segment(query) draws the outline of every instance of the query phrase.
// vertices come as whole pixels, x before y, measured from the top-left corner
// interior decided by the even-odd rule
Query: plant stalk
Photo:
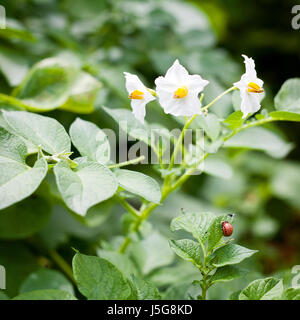
[[[73,275],[72,269],[66,261],[58,254],[56,250],[53,249],[48,251],[48,253],[50,257],[55,263],[66,275],[73,283],[73,284],[77,285],[76,281]]]

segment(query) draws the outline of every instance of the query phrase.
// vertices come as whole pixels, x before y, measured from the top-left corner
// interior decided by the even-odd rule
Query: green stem
[[[51,258],[56,264],[68,277],[75,285],[77,285],[76,281],[73,275],[72,269],[66,261],[58,254],[56,250],[53,249],[48,251],[48,253]]]
[[[171,188],[173,189],[171,190],[175,190],[183,184],[197,169],[197,168],[200,164],[202,162],[210,155],[209,153],[205,153],[203,157],[195,164],[193,168],[189,168],[175,183]]]
[[[255,121],[242,125],[242,126],[235,129],[227,136],[222,139],[225,141],[226,141],[236,134],[246,129],[260,125],[261,125],[272,122],[277,120],[279,120],[271,117],[269,117],[267,118]]]
[[[0,93],[0,102],[4,102],[9,104],[20,108],[21,109],[28,109],[31,107],[29,106],[24,104],[18,99],[12,96],[9,96],[5,94]]]
[[[139,156],[141,157],[124,162],[121,163],[108,166],[110,168],[117,168],[130,165],[138,163],[144,160],[145,158],[145,156]]]
[[[125,253],[127,248],[131,242],[131,238],[127,236],[124,240],[119,249],[119,253]]]
[[[206,282],[206,280],[207,274],[205,274],[203,275],[202,284],[202,300],[206,300],[206,296],[208,288]]]
[[[145,206],[143,210],[142,209],[140,213],[133,225],[131,229],[132,234],[133,233],[138,231],[142,222],[146,220],[149,217],[150,213],[160,204],[153,203],[149,203],[149,204]],[[124,240],[119,249],[120,254],[121,253],[125,253],[132,240],[130,236],[128,235],[127,235]],[[161,202],[168,196],[171,191],[164,183],[162,190],[162,195]]]
[[[190,119],[191,120],[186,121],[184,126],[178,139],[175,146],[174,151],[172,155],[169,167],[169,169],[167,170],[171,171],[174,165],[175,160],[178,153],[181,148],[183,140],[185,133],[185,131],[196,117],[197,117],[197,114]]]
[[[238,88],[234,86],[230,88],[225,91],[218,96],[208,104],[200,109],[202,110],[200,111],[205,111],[215,103],[219,100],[225,95],[230,92],[237,89]]]
[[[116,195],[116,197],[122,206],[131,214],[136,218],[140,216],[139,211],[138,211],[132,206],[123,198],[118,195]]]

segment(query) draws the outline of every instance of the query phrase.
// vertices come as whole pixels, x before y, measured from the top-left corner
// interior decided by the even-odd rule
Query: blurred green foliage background
[[[299,76],[300,64],[300,31],[293,30],[291,25],[293,1],[267,0],[249,1],[231,0],[177,1],[146,0],[142,1],[120,0],[0,0],[7,13],[7,30],[0,30],[0,92],[9,93],[16,87],[33,64],[47,57],[59,56],[66,57],[102,81],[102,88],[97,99],[94,113],[79,116],[93,122],[102,128],[117,128],[110,118],[102,111],[101,106],[129,108],[122,71],[135,72],[151,87],[155,78],[164,73],[176,58],[192,73],[198,73],[211,82],[205,93],[205,102],[209,101],[239,79],[244,69],[241,54],[247,54],[255,59],[259,77],[265,81],[266,97],[262,104],[269,110],[273,110],[273,97],[286,79]],[[221,155],[232,175],[229,179],[206,175],[195,176],[185,185],[183,190],[168,199],[165,205],[156,210],[150,220],[154,229],[169,238],[169,225],[171,218],[178,215],[181,209],[199,211],[236,212],[235,239],[247,247],[260,250],[258,254],[247,262],[247,268],[253,271],[247,278],[216,286],[211,290],[211,298],[227,298],[231,292],[239,289],[259,275],[279,274],[290,284],[292,266],[300,263],[300,161],[300,137],[298,124],[282,123],[275,128],[295,146],[286,159],[275,159],[264,153],[237,149],[229,149]],[[51,251],[56,248],[69,262],[73,255],[72,246],[88,254],[100,254],[104,241],[111,242],[113,237],[122,234],[120,219],[123,212],[121,206],[108,203],[104,209],[90,220],[83,223],[59,205],[54,206],[51,216],[41,231],[19,240],[7,238],[0,228],[0,264],[8,264],[8,294],[12,296],[18,292],[21,284],[30,272],[42,266],[56,267],[51,260]],[[173,283],[195,278],[195,273],[184,264],[169,259],[144,270],[145,276],[155,282],[163,290]],[[147,120],[161,123],[170,128],[178,127],[177,121],[165,116],[155,101],[148,109]],[[212,108],[217,115],[224,118],[234,110],[231,96],[227,96]],[[68,127],[79,114],[56,110],[47,113]],[[148,253],[155,260],[156,248],[149,248]],[[152,169],[142,165],[139,170],[147,172]],[[44,185],[37,192],[43,194]]]

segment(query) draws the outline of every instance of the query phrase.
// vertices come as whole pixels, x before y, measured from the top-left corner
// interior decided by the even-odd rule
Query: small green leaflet
[[[149,274],[152,270],[171,264],[173,261],[175,256],[173,252],[170,248],[168,244],[167,238],[166,238],[157,232],[153,232],[150,234],[141,241],[134,243],[131,248],[131,255],[142,274]]]
[[[68,98],[70,90],[78,71],[74,66],[64,59],[56,58],[49,58],[41,61],[34,65],[16,91],[16,97],[20,100],[22,104],[26,105],[28,109],[35,111],[45,111],[57,108],[66,102]]]
[[[31,291],[51,289],[56,289],[67,292],[72,295],[74,295],[74,291],[72,283],[59,271],[44,268],[30,274],[25,280],[22,284],[20,289],[20,293],[31,292]]]
[[[93,206],[113,196],[117,189],[118,185],[116,178],[108,168],[98,163],[92,162],[80,163],[73,171],[65,161],[62,161],[54,167],[54,171],[58,188],[64,200],[70,209],[82,216],[86,215],[88,209]]]
[[[24,143],[17,137],[11,134],[4,129],[0,127],[0,210],[5,208],[31,195],[38,187],[46,175],[48,168],[47,163],[44,159],[40,159],[34,164],[33,168],[29,167],[25,162],[25,158],[27,154],[27,149]]]
[[[264,151],[269,155],[275,158],[281,158],[287,155],[293,148],[293,144],[287,142],[280,136],[272,131],[262,127],[252,127],[238,133],[232,137],[224,143],[224,147],[237,148],[253,149],[257,150]]]
[[[169,243],[174,252],[183,259],[191,262],[197,266],[201,266],[202,264],[202,256],[201,258],[202,249],[199,243],[189,239],[184,239],[180,240],[170,240]]]
[[[3,111],[4,117],[8,124],[13,128],[16,133],[22,137],[27,140],[36,147],[40,145],[42,149],[52,155],[60,153],[69,152],[71,148],[71,144],[70,139],[65,129],[59,122],[54,119],[36,114],[31,113],[22,111]]]
[[[205,236],[208,229],[215,217],[213,213],[186,213],[174,219],[173,219],[170,227],[171,231],[174,231],[182,229],[190,233],[198,240],[203,242]]]
[[[79,290],[84,296],[90,300],[124,300],[128,298],[131,293],[131,288],[120,271],[112,264],[108,261],[99,257],[89,256],[78,253],[73,257],[73,271],[75,279],[78,285]]]
[[[225,267],[218,268],[215,273],[211,276],[210,280],[212,283],[223,282],[231,281],[231,280],[244,276],[248,273],[248,271],[235,266],[223,266]]]
[[[70,90],[68,100],[64,104],[60,106],[60,109],[66,110],[78,113],[84,113],[82,114],[90,113],[94,111],[94,105],[101,87],[101,83],[97,79],[93,77],[89,74],[85,72],[81,71],[78,75]]]
[[[236,244],[229,244],[219,249],[215,252],[213,261],[212,262],[215,267],[221,267],[226,265],[230,265],[239,263],[245,259],[251,256],[255,253],[259,251],[255,250],[251,250]]]
[[[282,280],[270,277],[270,278],[263,279],[259,279],[252,282],[244,289],[241,292],[239,296],[239,300],[270,300],[279,299],[282,297],[283,291],[283,284]]]
[[[151,202],[160,203],[161,195],[159,184],[152,178],[146,175],[138,172],[122,169],[114,171],[117,178],[119,185],[126,190],[138,195]]]
[[[275,107],[278,111],[287,111],[296,113],[300,113],[300,78],[294,78],[288,80],[284,83],[274,99]]]
[[[86,156],[89,161],[93,161],[98,162],[102,164],[107,164],[110,159],[110,146],[106,134],[93,123],[77,118],[72,124],[70,128],[70,135],[72,142],[84,158]]]

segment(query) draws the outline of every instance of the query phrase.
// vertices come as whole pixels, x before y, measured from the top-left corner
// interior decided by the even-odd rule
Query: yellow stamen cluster
[[[260,87],[260,86],[253,82],[249,82],[251,83],[248,83],[248,89],[247,87],[248,92],[260,93],[264,92],[263,88]]]
[[[187,95],[188,91],[187,87],[185,86],[178,88],[175,92],[174,94],[174,98],[178,99],[179,98],[183,98]]]
[[[142,100],[144,97],[143,98],[144,92],[138,90],[134,90],[129,96],[129,99],[135,99]]]

